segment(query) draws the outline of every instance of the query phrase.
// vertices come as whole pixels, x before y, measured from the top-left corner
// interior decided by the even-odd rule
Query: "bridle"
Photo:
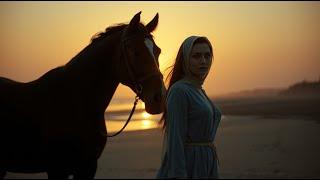
[[[136,37],[135,35],[128,36],[130,37],[125,37],[125,36],[127,29],[124,29],[122,34],[121,37],[121,52],[123,56],[123,58],[120,58],[124,60],[125,67],[128,73],[129,77],[131,83],[133,83],[136,95],[135,98],[134,104],[129,116],[125,124],[117,133],[110,135],[107,134],[106,136],[109,137],[113,137],[121,133],[125,128],[131,119],[136,107],[136,105],[141,98],[143,89],[143,85],[142,87],[143,82],[155,76],[159,76],[162,78],[163,76],[158,67],[158,71],[154,72],[142,77],[136,77],[132,69],[133,69],[128,60],[127,53],[127,45],[126,47],[127,41],[137,38]]]

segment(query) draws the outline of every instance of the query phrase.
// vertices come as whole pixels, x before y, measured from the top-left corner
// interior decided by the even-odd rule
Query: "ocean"
[[[108,133],[111,134],[117,132],[123,127],[127,120],[131,111],[134,102],[134,98],[126,99],[122,98],[124,99],[112,99],[105,113],[105,121]],[[159,122],[162,116],[162,112],[161,114],[153,115],[147,113],[144,109],[144,104],[140,99],[137,105],[136,109],[131,119],[131,120],[127,126],[124,130],[125,131],[131,131],[151,129],[159,127]],[[232,116],[228,116],[228,119],[227,117],[223,115],[222,118],[228,125],[229,119],[240,119],[244,118],[241,116],[237,118],[235,118]]]
[[[112,99],[105,113],[105,121],[108,133],[110,134],[114,133],[118,131],[123,127],[127,120],[129,116],[134,103],[134,98],[127,99],[125,98],[119,98],[117,99]],[[140,100],[139,100],[134,113],[132,116],[131,120],[127,126],[124,130],[125,131],[133,131],[140,130],[151,129],[159,127],[158,122],[159,122],[162,115],[163,114],[152,115],[148,113],[144,110],[144,103]]]

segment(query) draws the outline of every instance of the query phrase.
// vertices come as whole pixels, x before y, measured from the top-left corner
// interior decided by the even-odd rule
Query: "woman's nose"
[[[207,62],[205,57],[203,56],[201,56],[201,61],[200,59],[201,64],[206,64],[206,62]]]

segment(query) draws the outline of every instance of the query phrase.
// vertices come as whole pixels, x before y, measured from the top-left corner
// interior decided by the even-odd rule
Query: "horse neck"
[[[115,37],[107,37],[99,42],[92,43],[89,45],[68,63],[65,67],[66,75],[69,82],[70,82],[69,87],[76,93],[79,98],[84,98],[86,104],[90,107],[96,111],[105,111],[111,100],[113,95],[114,94],[119,83],[116,73],[115,69],[117,60],[118,47],[119,42],[118,38],[121,37],[117,34],[113,35]]]

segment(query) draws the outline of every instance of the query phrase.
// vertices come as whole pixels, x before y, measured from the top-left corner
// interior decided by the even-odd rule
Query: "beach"
[[[228,116],[222,119],[217,133],[216,142],[220,164],[220,178],[320,178],[320,167],[318,163],[320,162],[320,123],[314,121],[301,118],[264,118],[257,116]],[[109,138],[106,146],[98,162],[98,168],[95,178],[129,178],[138,179],[155,178],[156,172],[160,166],[162,147],[162,133],[160,128],[125,132],[113,138]],[[30,174],[8,173],[5,178],[47,178],[46,173]]]

